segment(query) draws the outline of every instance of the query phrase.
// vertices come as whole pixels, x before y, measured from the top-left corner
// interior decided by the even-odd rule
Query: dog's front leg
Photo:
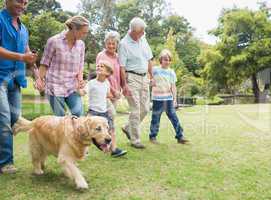
[[[58,159],[59,164],[63,167],[64,171],[65,174],[70,178],[75,181],[77,189],[87,189],[88,187],[88,185],[81,173],[79,169],[76,166],[72,159],[68,157],[64,156],[59,156]]]

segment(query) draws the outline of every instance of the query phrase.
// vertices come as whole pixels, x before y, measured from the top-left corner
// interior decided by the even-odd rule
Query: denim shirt
[[[12,17],[9,12],[5,9],[0,11],[0,46],[5,49],[14,52],[21,53],[25,53],[28,45],[28,32],[25,26],[18,20],[19,25],[19,29],[17,31],[12,24]],[[27,82],[25,76],[25,63],[21,61],[17,61],[5,59],[0,57],[0,85],[2,85],[4,80],[7,83],[9,88],[13,88],[14,84],[15,83],[22,87],[27,87]]]

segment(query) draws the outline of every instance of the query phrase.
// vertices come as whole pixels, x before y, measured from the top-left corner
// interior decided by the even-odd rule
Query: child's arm
[[[110,89],[107,93],[107,98],[110,98],[108,99],[113,100],[114,98],[114,97],[111,92]]]
[[[172,90],[173,100],[174,106],[177,106],[177,97],[176,86],[174,82],[172,85],[171,83],[171,92]]]

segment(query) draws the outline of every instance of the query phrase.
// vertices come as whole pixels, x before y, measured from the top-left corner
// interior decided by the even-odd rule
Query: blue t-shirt
[[[28,38],[29,40],[28,32],[25,26],[19,21],[19,28],[17,31],[12,24],[12,17],[6,8],[0,11],[0,46],[5,49],[14,52],[21,53],[25,53],[28,45]],[[25,63],[21,61],[8,60],[0,57],[0,86],[3,82],[3,81],[7,82],[9,87],[13,87],[15,81],[20,87],[27,87],[27,82],[25,76]]]

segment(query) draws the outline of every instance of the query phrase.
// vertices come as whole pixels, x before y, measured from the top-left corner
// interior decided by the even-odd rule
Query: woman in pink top
[[[80,40],[87,36],[89,29],[89,24],[88,20],[81,16],[74,16],[67,20],[65,23],[68,29],[48,39],[47,43],[45,47],[43,56],[40,63],[39,73],[39,77],[36,82],[36,87],[41,91],[45,90],[54,114],[58,116],[65,116],[65,103],[70,110],[72,115],[80,116],[83,115],[83,107],[80,95],[76,91],[80,88],[84,88],[83,74],[85,47],[84,41]]]

